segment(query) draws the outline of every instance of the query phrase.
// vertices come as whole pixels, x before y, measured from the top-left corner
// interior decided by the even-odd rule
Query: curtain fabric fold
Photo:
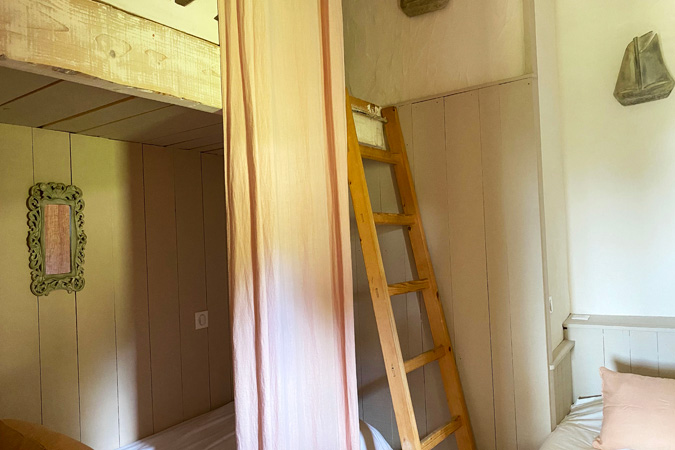
[[[238,448],[244,450],[264,449],[295,450],[358,450],[358,425],[347,179],[345,100],[341,1],[337,0],[219,0],[227,202],[228,250]]]

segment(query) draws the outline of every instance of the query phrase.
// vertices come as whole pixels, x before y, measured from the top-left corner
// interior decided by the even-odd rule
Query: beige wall
[[[386,105],[438,94],[457,89],[518,76],[530,71],[525,41],[523,0],[452,0],[446,9],[411,19],[401,11],[398,0],[343,0],[347,85],[353,95],[381,105]]]
[[[575,313],[669,316],[675,316],[675,276],[675,186],[673,182],[675,171],[675,99],[670,99],[623,108],[612,96],[625,48],[632,38],[654,29],[661,36],[665,61],[675,71],[675,2],[668,0],[641,1],[637,0],[601,1],[566,0],[557,2],[557,27],[565,169],[568,207],[572,309]]]
[[[99,450],[113,449],[229,402],[232,396],[227,287],[224,194],[222,157],[17,126],[0,124],[0,259],[0,417],[21,419],[42,424],[80,440]],[[60,290],[40,299],[30,294],[25,203],[30,185],[42,181],[72,183],[83,189],[85,204],[85,231],[88,237],[85,255],[85,289],[73,295]],[[209,310],[209,329],[194,331],[194,312]]]

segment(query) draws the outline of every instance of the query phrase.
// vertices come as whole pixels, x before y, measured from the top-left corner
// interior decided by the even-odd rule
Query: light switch
[[[195,328],[196,330],[203,329],[208,327],[208,311],[201,311],[203,312],[199,312],[195,313]]]

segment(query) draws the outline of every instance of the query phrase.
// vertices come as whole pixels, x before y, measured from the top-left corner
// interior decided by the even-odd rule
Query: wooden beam
[[[220,111],[222,102],[220,90],[220,57],[218,45],[92,0],[0,0],[0,65],[20,70],[58,78],[137,96],[211,112]]]

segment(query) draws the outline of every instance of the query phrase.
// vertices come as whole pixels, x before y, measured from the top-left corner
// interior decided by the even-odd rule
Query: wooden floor
[[[14,124],[119,140],[215,154],[223,154],[222,115],[204,112],[75,83],[0,67],[0,123]]]

